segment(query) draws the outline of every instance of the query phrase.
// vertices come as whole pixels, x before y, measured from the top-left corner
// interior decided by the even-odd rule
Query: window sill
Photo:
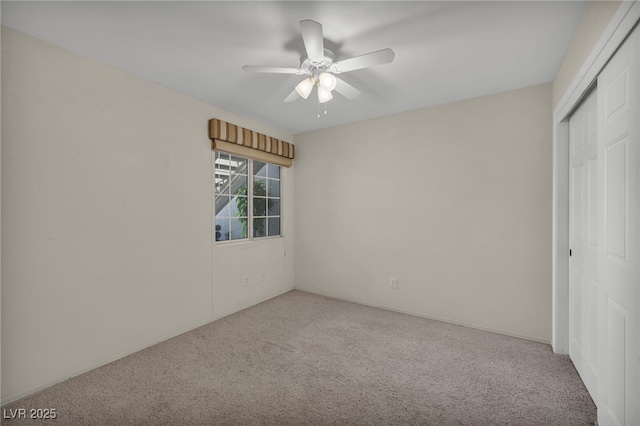
[[[214,246],[232,246],[241,244],[258,243],[262,241],[271,241],[281,239],[285,236],[280,235],[278,236],[262,237],[258,238],[235,240],[214,241]]]

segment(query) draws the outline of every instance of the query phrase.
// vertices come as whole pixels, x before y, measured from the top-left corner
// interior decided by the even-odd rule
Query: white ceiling
[[[217,1],[177,2],[157,1],[123,2],[13,2],[1,1],[2,24],[248,117],[260,120],[292,134],[444,103],[550,82],[554,77],[588,3],[580,1],[513,1],[491,2],[380,1],[224,2]],[[293,75],[248,73],[240,69],[244,64],[297,67],[305,51],[297,22],[311,18],[324,26],[325,46],[336,54],[337,60],[389,47],[397,54],[393,63],[343,74],[340,78],[364,92],[360,98],[351,102],[338,94],[326,104],[328,113],[317,118],[318,103],[312,96],[289,103],[281,102],[304,77]]]

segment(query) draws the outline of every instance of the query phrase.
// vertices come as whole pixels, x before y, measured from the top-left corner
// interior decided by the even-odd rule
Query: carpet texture
[[[56,408],[57,420],[3,419],[6,425],[436,425],[590,425],[595,423],[596,408],[568,357],[554,354],[548,345],[295,291],[288,293],[169,340],[49,388],[5,407],[3,411],[20,408]]]

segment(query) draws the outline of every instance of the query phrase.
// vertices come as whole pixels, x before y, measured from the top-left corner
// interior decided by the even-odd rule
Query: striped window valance
[[[290,143],[217,119],[214,118],[209,121],[209,136],[212,141],[212,149],[224,151],[233,154],[249,157],[263,161],[288,167],[292,165],[292,161],[294,157],[294,145]]]

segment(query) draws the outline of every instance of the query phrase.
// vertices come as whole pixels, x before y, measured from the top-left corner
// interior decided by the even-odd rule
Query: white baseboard
[[[550,341],[526,335],[519,334],[500,329],[493,328],[471,323],[464,322],[442,317],[435,316],[413,311],[395,308],[390,306],[381,305],[368,302],[361,300],[337,296],[330,294],[298,288],[294,288],[295,290],[311,294],[314,294],[340,300],[364,305],[410,315],[438,321],[450,324],[462,326],[489,332],[546,344],[550,344]]]

